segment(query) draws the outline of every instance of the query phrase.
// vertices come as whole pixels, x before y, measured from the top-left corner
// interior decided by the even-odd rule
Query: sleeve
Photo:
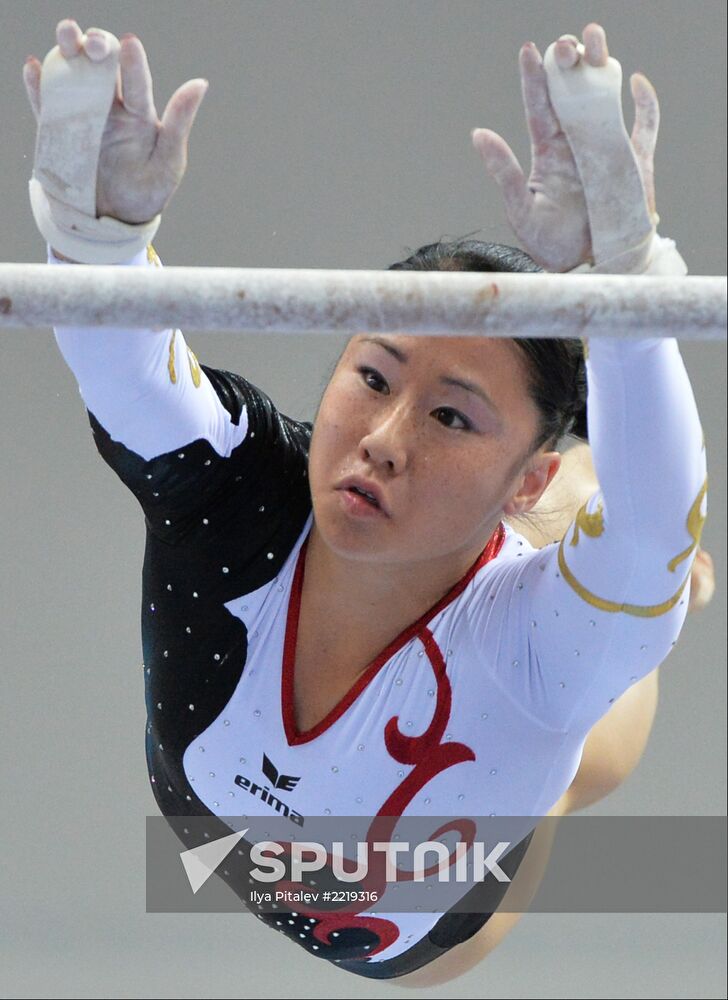
[[[245,498],[258,504],[268,481],[281,498],[294,486],[307,488],[306,472],[311,423],[294,420],[279,412],[267,395],[239,374],[200,364],[179,329],[86,328],[54,327],[55,341],[78,383],[98,453],[134,495],[144,511],[147,528],[171,545],[186,539],[194,529],[203,507],[206,513],[229,504],[233,493],[239,515],[244,513]],[[163,266],[151,246],[122,266]],[[48,264],[74,266],[57,259],[48,247]]]
[[[587,412],[589,435],[599,488],[581,508],[562,539],[536,551],[522,539],[506,547],[481,576],[469,603],[470,626],[476,642],[488,638],[488,651],[481,651],[480,661],[488,664],[488,677],[508,693],[514,702],[543,727],[585,735],[628,687],[660,665],[676,643],[687,613],[691,569],[707,512],[705,442],[692,388],[675,338],[631,340],[592,338],[584,342],[588,385]]]

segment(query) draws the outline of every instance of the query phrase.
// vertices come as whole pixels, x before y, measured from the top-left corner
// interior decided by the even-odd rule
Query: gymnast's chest
[[[464,689],[455,666],[456,650],[441,648],[434,634],[412,636],[390,655],[385,651],[351,682],[353,672],[345,670],[335,687],[303,703],[305,712],[296,712],[295,681],[324,683],[326,674],[301,660],[308,673],[296,678],[283,601],[279,610],[249,617],[247,661],[232,696],[213,720],[190,741],[183,755],[183,768],[196,793],[216,815],[273,816],[377,815],[382,810],[399,815],[449,815],[466,810],[479,814],[519,812],[523,805],[523,765],[516,747],[534,749],[520,730],[525,721],[494,688],[488,693]],[[529,774],[535,776],[531,758]]]

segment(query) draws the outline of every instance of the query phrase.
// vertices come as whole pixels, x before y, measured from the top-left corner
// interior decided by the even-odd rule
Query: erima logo
[[[246,777],[239,774],[235,776],[235,783],[261,799],[276,811],[299,825],[303,827],[304,819],[300,813],[292,809],[284,802],[271,792],[270,786],[256,784]],[[286,791],[292,791],[300,780],[299,776],[280,774],[267,755],[263,754],[262,771],[272,787]]]
[[[264,752],[263,756],[262,771],[274,788],[278,788],[284,791],[292,791],[300,780],[300,777],[287,775],[281,775]]]

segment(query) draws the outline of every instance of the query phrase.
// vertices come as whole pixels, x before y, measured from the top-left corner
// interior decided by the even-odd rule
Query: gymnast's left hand
[[[569,143],[551,103],[542,57],[533,42],[522,45],[519,56],[522,95],[531,145],[531,171],[527,180],[513,151],[501,136],[485,127],[472,130],[473,144],[482,157],[487,171],[500,187],[510,225],[524,249],[539,265],[552,272],[567,271],[591,259],[592,249],[588,212],[581,180]],[[640,171],[650,214],[656,218],[653,159],[659,124],[659,105],[654,87],[642,73],[633,73],[630,80],[635,109],[635,120],[630,139]],[[579,53],[577,37],[570,35],[561,36],[555,47],[556,62],[564,69],[574,66],[581,57],[593,67],[606,66],[609,58],[605,33],[599,24],[588,24],[583,31],[583,55]]]

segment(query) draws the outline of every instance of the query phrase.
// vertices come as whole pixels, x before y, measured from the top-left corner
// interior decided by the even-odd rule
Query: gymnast
[[[218,817],[269,814],[268,797],[249,793],[277,773],[297,776],[275,801],[292,816],[563,816],[594,803],[620,785],[641,758],[656,711],[658,669],[678,640],[688,610],[706,605],[714,590],[712,561],[698,546],[707,510],[705,441],[690,382],[675,339],[542,339],[356,334],[340,356],[311,423],[290,418],[244,376],[200,363],[179,329],[57,327],[54,338],[78,385],[99,454],[139,502],[147,526],[140,604],[149,780],[162,815],[208,818],[217,834],[231,831]],[[389,269],[685,275],[687,269],[672,239],[659,236],[652,167],[660,114],[655,90],[643,74],[631,75],[636,122],[630,137],[622,119],[620,64],[609,55],[604,30],[590,23],[579,38],[563,35],[542,54],[530,41],[520,49],[520,73],[533,157],[529,178],[502,137],[487,129],[474,129],[471,141],[500,190],[519,248],[465,238],[426,244]],[[186,168],[190,130],[209,84],[198,78],[180,86],[158,119],[145,50],[137,37],[81,27],[68,18],[57,25],[57,44],[42,62],[30,56],[22,72],[38,129],[29,200],[52,267],[77,263],[162,268],[151,241]],[[417,987],[443,983],[477,964],[520,918],[498,909],[503,889],[488,912],[323,913],[313,907],[257,913],[257,917],[316,956],[355,974]],[[551,845],[539,824],[507,855],[514,881],[537,889]],[[242,895],[243,871],[230,885]]]

